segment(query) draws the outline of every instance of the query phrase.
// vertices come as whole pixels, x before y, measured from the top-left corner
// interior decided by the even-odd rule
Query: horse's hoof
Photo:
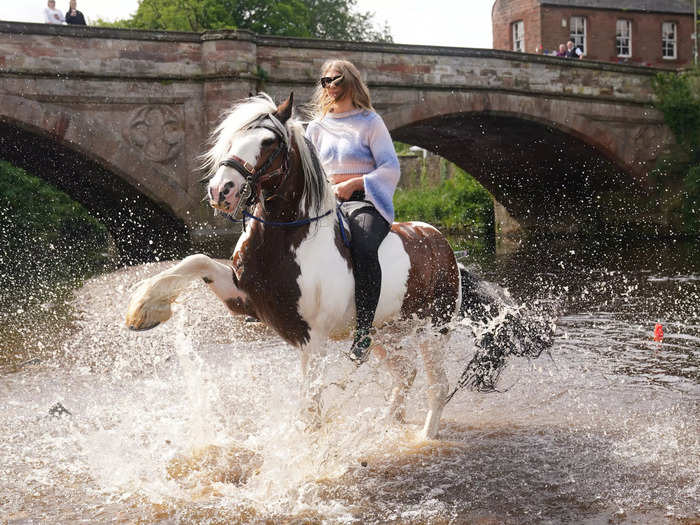
[[[168,320],[172,314],[170,303],[150,305],[141,304],[132,302],[125,317],[125,324],[130,330],[137,331],[142,331],[149,330]]]

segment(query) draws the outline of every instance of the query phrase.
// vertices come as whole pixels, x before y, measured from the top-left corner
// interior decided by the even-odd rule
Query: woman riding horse
[[[393,195],[400,176],[400,168],[391,137],[381,117],[373,110],[368,89],[355,66],[349,60],[328,60],[322,67],[320,81],[313,98],[315,119],[307,126],[306,135],[315,146],[321,163],[333,186],[333,190],[349,220],[352,241],[350,246],[355,284],[356,330],[348,357],[358,366],[367,360],[371,347],[370,333],[380,295],[382,275],[378,254],[378,248],[390,230],[394,218]]]
[[[336,213],[335,193],[306,137],[302,122],[292,117],[293,96],[278,106],[265,94],[242,101],[231,109],[213,134],[214,144],[205,156],[211,175],[207,191],[210,206],[235,217],[241,209],[250,223],[239,238],[229,265],[198,253],[140,283],[131,297],[125,321],[132,330],[147,330],[170,318],[174,300],[195,279],[203,280],[233,314],[255,316],[301,352],[301,416],[314,427],[321,423],[322,370],[328,337],[344,337],[355,316],[355,288],[350,251],[343,243],[342,223]],[[492,299],[480,293],[481,283],[458,265],[450,245],[438,230],[424,222],[393,223],[377,252],[383,275],[374,324],[385,327],[371,341],[378,361],[389,369],[393,382],[388,414],[399,421],[403,420],[403,403],[417,371],[414,362],[398,353],[397,331],[411,333],[422,355],[427,381],[428,408],[422,434],[430,439],[437,435],[441,413],[450,396],[443,352],[452,322],[465,315],[486,322],[501,314],[498,308],[491,308]],[[533,332],[521,329],[520,314],[514,311],[505,331],[491,328],[475,341],[479,348],[458,383],[479,390],[492,388],[508,355],[538,355],[542,348],[538,337],[516,340],[510,335],[519,332],[527,336]],[[383,186],[374,186],[367,175],[346,180],[348,188],[363,181],[379,210],[386,209],[376,196]]]

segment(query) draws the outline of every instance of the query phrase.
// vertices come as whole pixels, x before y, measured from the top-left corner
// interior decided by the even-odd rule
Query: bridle
[[[232,155],[220,163],[220,165],[235,169],[244,177],[245,181],[240,190],[238,204],[232,215],[236,217],[242,204],[246,207],[250,207],[258,201],[261,190],[260,186],[263,182],[279,175],[283,176],[275,188],[274,192],[280,187],[288,172],[288,163],[289,157],[287,137],[274,125],[261,123],[251,126],[247,129],[266,129],[272,132],[278,140],[278,146],[260,166],[256,167],[238,156]],[[280,154],[284,156],[281,165],[276,169],[268,171],[271,165]],[[268,114],[267,119],[276,120],[273,114]]]
[[[264,203],[259,197],[262,183],[279,175],[283,175],[271,193],[275,193],[281,186],[289,172],[289,147],[287,138],[280,129],[283,125],[270,113],[267,117],[281,127],[262,123],[252,125],[247,129],[267,129],[275,135],[279,142],[277,147],[260,166],[256,167],[236,155],[232,155],[218,165],[235,169],[246,179],[239,192],[239,199],[236,208],[232,214],[224,214],[231,222],[242,223],[245,230],[245,217],[250,218],[267,225],[285,227],[294,227],[308,224],[329,215],[332,210],[313,218],[306,218],[289,222],[275,222],[266,220],[248,213],[245,209],[252,206],[258,201]],[[280,154],[284,155],[280,167],[270,171],[267,171],[275,160]],[[243,203],[242,219],[236,219]],[[264,122],[264,118],[258,122]]]

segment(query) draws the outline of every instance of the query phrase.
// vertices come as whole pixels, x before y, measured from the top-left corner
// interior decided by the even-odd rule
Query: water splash
[[[632,274],[612,270],[589,272],[585,284],[559,284],[544,276],[555,296],[567,285],[572,300],[561,315],[553,352],[557,367],[538,361],[514,360],[503,373],[502,383],[513,387],[493,396],[461,391],[447,407],[439,441],[423,442],[414,439],[423,417],[425,386],[421,370],[408,398],[407,425],[390,424],[384,417],[389,378],[371,362],[350,375],[346,388],[328,387],[323,395],[324,419],[320,430],[309,432],[299,417],[299,369],[297,352],[260,324],[236,321],[200,282],[185,292],[176,308],[175,319],[147,333],[128,332],[122,322],[131,283],[163,270],[163,264],[131,268],[90,280],[73,300],[76,319],[59,346],[41,354],[41,362],[2,376],[0,391],[0,518],[62,522],[83,519],[153,522],[238,523],[303,520],[334,523],[477,521],[506,522],[516,515],[524,521],[656,522],[697,517],[698,470],[700,466],[698,353],[697,281],[673,279],[693,272]],[[454,337],[446,351],[451,382],[455,381],[473,350],[473,340],[464,334]],[[331,379],[345,376],[342,343],[330,343],[323,366]],[[667,329],[663,347],[657,350],[639,316],[659,318]],[[48,409],[59,401],[73,415],[49,416]]]

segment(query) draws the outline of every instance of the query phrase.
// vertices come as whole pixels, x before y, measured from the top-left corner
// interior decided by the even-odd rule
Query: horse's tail
[[[462,318],[467,317],[474,320],[485,321],[489,318],[487,312],[496,301],[492,295],[487,293],[486,288],[480,287],[481,283],[480,278],[460,264],[458,264],[460,274],[461,292],[461,301],[459,313]]]
[[[544,314],[539,315],[514,305],[500,292],[459,264],[461,287],[461,301],[460,308],[461,322],[470,326],[475,337],[476,352],[462,373],[455,391],[461,387],[479,391],[496,391],[496,384],[509,356],[522,356],[535,358],[553,345],[554,325]]]

